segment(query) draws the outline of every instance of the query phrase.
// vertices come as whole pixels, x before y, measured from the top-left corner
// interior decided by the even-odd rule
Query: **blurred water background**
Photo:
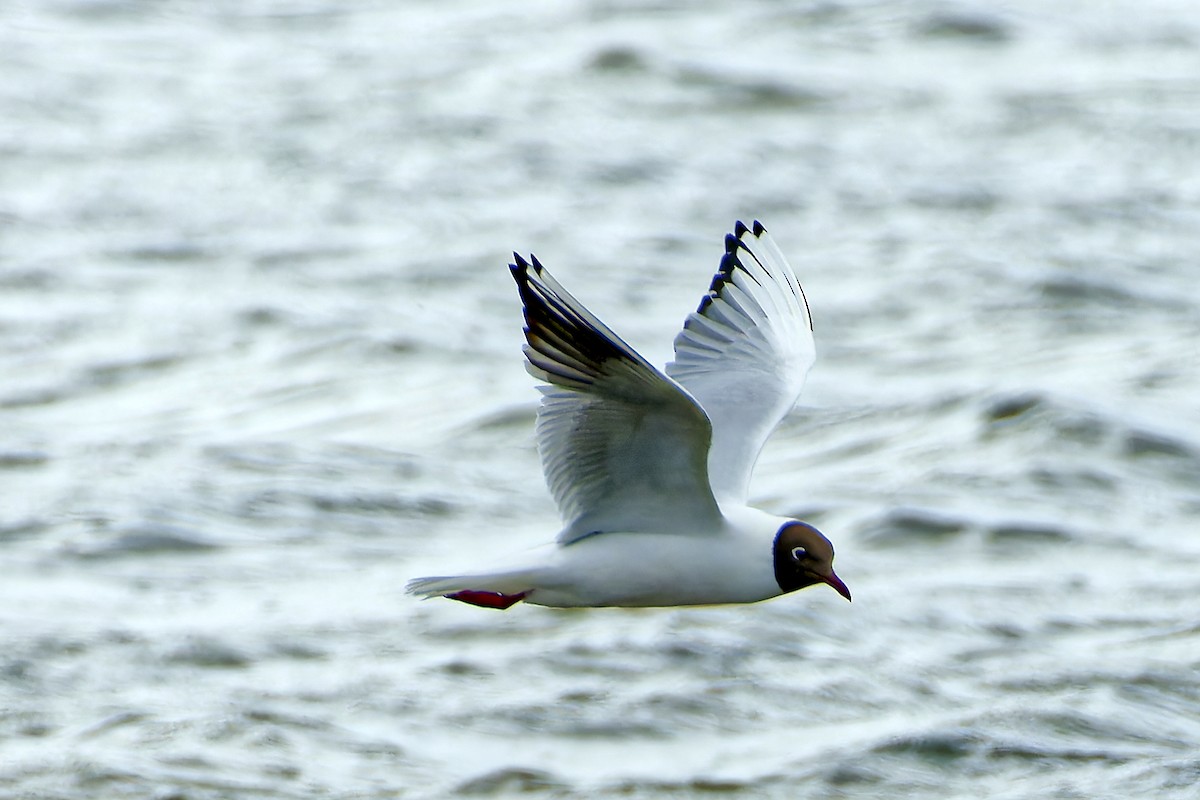
[[[53,0],[0,6],[0,797],[31,798],[452,797],[1191,798],[1200,779],[1200,8],[1182,0],[1091,2],[485,2]],[[566,613],[520,605],[506,614],[402,595],[406,578],[546,541],[559,523],[542,481],[531,431],[537,395],[521,366],[520,307],[505,265],[511,250],[532,251],[596,312],[657,364],[718,263],[722,237],[736,219],[762,218],[798,270],[813,310],[820,359],[801,403],[763,454],[753,495],[768,510],[805,515],[834,539],[853,605],[820,588],[752,607]]]

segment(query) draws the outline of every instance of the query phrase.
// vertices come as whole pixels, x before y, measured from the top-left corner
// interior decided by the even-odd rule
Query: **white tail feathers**
[[[435,576],[415,578],[406,583],[405,592],[426,599],[467,591],[491,592],[511,595],[527,592],[534,586],[533,577],[528,570],[510,572],[453,576]]]
[[[405,592],[425,599],[442,596],[468,588],[463,582],[465,578],[459,577],[433,576],[412,579],[406,584]]]

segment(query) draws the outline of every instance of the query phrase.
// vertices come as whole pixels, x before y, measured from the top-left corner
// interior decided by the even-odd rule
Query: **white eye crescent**
[[[797,547],[792,549],[791,554],[794,560],[799,561],[807,558],[808,554],[805,548],[801,547]]]

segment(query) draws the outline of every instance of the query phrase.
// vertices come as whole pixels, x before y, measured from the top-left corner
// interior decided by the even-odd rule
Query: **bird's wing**
[[[700,404],[711,421],[713,436],[707,467],[713,493],[721,501],[745,503],[752,471],[764,442],[797,400],[816,355],[811,319],[804,292],[778,246],[757,220],[750,229],[738,221],[734,233],[726,236],[726,251],[708,292],[695,312],[689,315],[674,342],[675,360],[666,366],[666,374],[683,386]]]
[[[545,382],[535,430],[547,482],[566,524],[558,539],[564,545],[595,532],[697,532],[717,530],[720,513],[708,483],[707,461],[712,428],[703,410],[685,390],[646,361],[565,290],[533,257],[531,264],[515,253],[511,268],[524,305],[527,370]]]

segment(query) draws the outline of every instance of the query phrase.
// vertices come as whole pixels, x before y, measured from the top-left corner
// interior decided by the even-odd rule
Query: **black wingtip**
[[[519,282],[527,277],[531,268],[536,275],[540,275],[544,268],[532,253],[528,261],[519,254],[514,251],[513,256],[513,263],[509,265],[510,269]]]
[[[736,251],[740,243],[732,234],[726,238],[727,251],[722,257],[718,269],[712,278],[708,292],[702,298],[696,313],[703,314],[713,301],[720,293],[725,283],[729,280],[732,273],[739,265],[738,258]]]
[[[734,236],[737,238],[741,238],[748,230],[745,224],[740,220],[736,220],[734,228]],[[755,224],[757,225],[757,221]]]
[[[526,278],[529,266],[528,262],[520,255],[514,251],[513,254],[513,262],[509,264],[510,271],[519,286]]]
[[[736,250],[732,250],[727,252],[722,258],[719,264],[717,272],[714,276],[713,283],[710,289],[715,289],[731,275],[734,269],[740,266]]]
[[[758,220],[754,220],[752,232],[755,237],[761,237],[766,231],[765,227]]]

